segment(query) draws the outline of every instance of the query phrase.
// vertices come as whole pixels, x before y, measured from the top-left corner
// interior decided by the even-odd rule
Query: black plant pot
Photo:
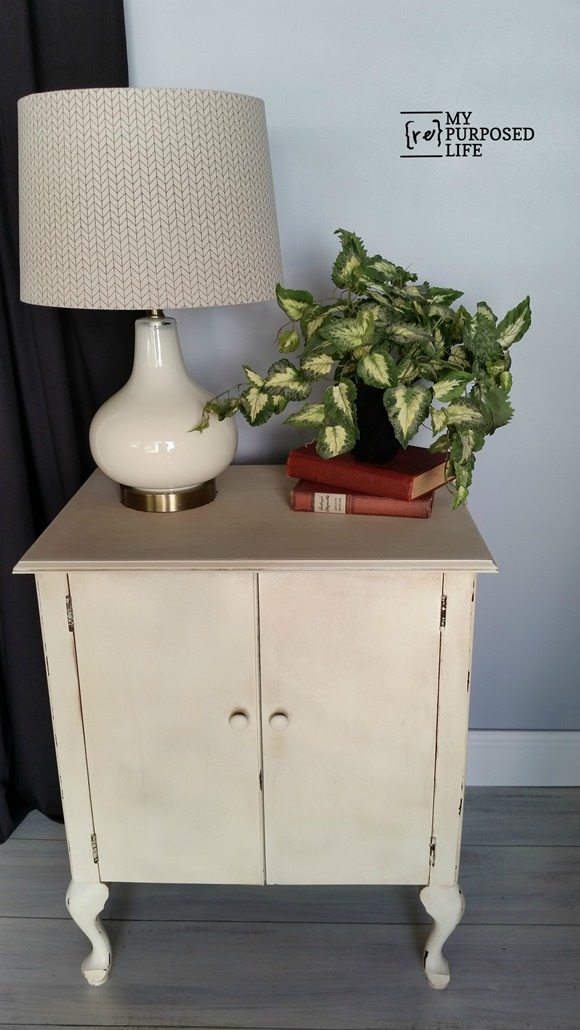
[[[357,389],[356,408],[359,431],[359,437],[352,451],[354,458],[360,462],[380,465],[389,463],[395,456],[400,448],[383,402],[383,390],[366,384],[359,379],[356,383]]]

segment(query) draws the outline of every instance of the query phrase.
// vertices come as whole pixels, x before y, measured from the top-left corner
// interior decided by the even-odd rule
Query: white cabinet
[[[288,481],[279,467],[233,467],[223,475],[217,500],[203,509],[166,516],[144,515],[120,506],[112,483],[96,472],[16,568],[36,573],[72,877],[67,899],[71,914],[94,945],[82,968],[90,983],[103,983],[110,967],[110,948],[99,919],[111,881],[297,884],[418,884],[435,924],[426,947],[426,972],[432,986],[445,986],[450,976],[441,946],[462,915],[462,898],[457,884],[466,741],[475,574],[495,567],[466,510],[453,513],[443,491],[430,521],[296,514],[287,507]]]

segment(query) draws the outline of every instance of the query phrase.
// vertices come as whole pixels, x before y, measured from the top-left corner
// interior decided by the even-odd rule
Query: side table
[[[81,968],[89,984],[102,984],[108,976],[112,953],[99,917],[113,882],[281,884],[417,884],[434,923],[425,947],[425,972],[432,987],[446,987],[450,973],[441,947],[462,916],[463,898],[458,884],[476,575],[496,568],[467,510],[452,511],[448,493],[439,490],[431,520],[352,516],[336,517],[291,512],[288,502],[289,482],[279,466],[233,466],[219,480],[217,501],[198,510],[162,516],[142,514],[120,506],[115,485],[97,471],[20,561],[15,571],[36,576],[71,870],[67,902],[71,915],[93,945]]]

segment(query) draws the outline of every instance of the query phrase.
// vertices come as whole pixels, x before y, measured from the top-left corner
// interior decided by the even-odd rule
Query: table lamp
[[[191,380],[183,363],[175,319],[166,317],[162,309],[206,307],[262,301],[272,298],[281,273],[278,234],[263,100],[254,97],[221,91],[157,88],[98,88],[32,94],[19,100],[19,152],[21,299],[29,303],[59,307],[147,311],[147,317],[136,319],[134,368],[126,385],[99,409],[90,427],[90,449],[97,465],[121,486],[121,499],[127,506],[146,511],[176,511],[205,504],[215,496],[215,478],[232,462],[238,441],[234,422],[212,416],[205,432],[192,432],[211,393]]]

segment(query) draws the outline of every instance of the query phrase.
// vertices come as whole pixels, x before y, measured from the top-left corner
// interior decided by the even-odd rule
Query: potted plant
[[[369,256],[361,239],[349,230],[337,229],[341,248],[331,271],[337,294],[325,303],[316,301],[310,292],[277,286],[277,301],[289,320],[277,334],[278,351],[296,356],[279,358],[263,375],[244,365],[245,383],[208,401],[196,430],[204,431],[212,414],[222,419],[240,411],[251,425],[259,425],[284,410],[290,401],[304,402],[285,422],[315,430],[318,454],[327,459],[351,450],[358,459],[384,464],[411,441],[428,418],[434,438],[431,451],[448,453],[448,474],[456,480],[455,508],[467,499],[476,457],[488,436],[510,421],[513,411],[509,398],[512,383],[510,347],[528,330],[531,320],[529,296],[509,311],[500,322],[486,301],[479,302],[473,315],[463,306],[452,306],[462,295],[461,291],[418,282],[417,276],[379,255]],[[319,400],[309,401],[313,390],[323,381],[328,381]]]

